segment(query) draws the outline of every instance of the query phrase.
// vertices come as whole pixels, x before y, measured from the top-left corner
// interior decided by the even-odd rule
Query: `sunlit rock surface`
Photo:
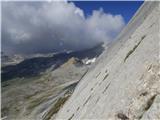
[[[160,6],[158,1],[156,2],[145,2],[137,12],[123,31],[122,31],[118,37],[109,47],[90,69],[88,72],[80,82],[72,95],[59,112],[56,117],[57,120],[79,120],[90,119],[99,120],[120,119],[124,120],[128,119],[133,120],[133,119],[152,120],[160,120],[160,48]]]

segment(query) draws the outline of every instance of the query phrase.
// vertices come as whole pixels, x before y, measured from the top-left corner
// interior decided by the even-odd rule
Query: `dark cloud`
[[[116,34],[122,29],[124,25],[124,21],[122,15],[114,15],[103,12],[103,9],[98,10],[94,10],[92,15],[86,18],[84,15],[83,10],[77,7],[73,3],[63,2],[2,2],[2,50],[11,53],[15,53],[28,54],[37,53],[60,52],[66,50],[78,50],[88,48],[93,46],[102,41],[108,42],[108,41],[113,39]]]

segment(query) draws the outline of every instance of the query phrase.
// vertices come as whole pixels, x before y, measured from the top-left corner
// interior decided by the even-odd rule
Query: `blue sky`
[[[74,1],[75,5],[80,8],[83,9],[84,12],[86,16],[91,15],[93,10],[97,10],[101,8],[103,8],[103,9],[105,13],[110,13],[114,15],[119,14],[121,14],[124,18],[125,22],[128,23],[128,22],[132,17],[139,7],[142,5],[143,1]]]

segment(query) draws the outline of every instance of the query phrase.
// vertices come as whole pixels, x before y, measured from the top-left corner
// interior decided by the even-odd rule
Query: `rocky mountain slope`
[[[63,53],[52,55],[38,56],[26,59],[19,63],[6,65],[2,68],[2,74],[1,72],[2,80],[2,118],[5,120],[10,120],[14,119],[21,120],[27,119],[32,120],[47,120],[54,117],[60,108],[70,96],[78,82],[80,81],[87,72],[90,66],[85,64],[82,60],[87,58],[91,59],[97,57],[102,53],[104,48],[101,44],[96,47],[82,51],[67,53]]]
[[[80,82],[72,95],[62,108],[61,108],[56,117],[57,120],[82,120],[86,119],[107,120],[111,119],[112,120],[116,119],[127,120],[139,119],[144,120],[160,120],[160,55],[159,47],[160,39],[160,2],[156,2],[144,2],[144,3],[118,37],[109,47],[90,69]]]
[[[32,58],[28,57],[28,59],[25,55],[25,59],[19,63],[19,62],[16,64],[12,64],[12,62],[9,64],[10,63],[6,60],[8,64],[8,65],[2,66],[2,71],[1,78],[2,76],[2,81],[13,79],[17,77],[31,77],[39,75],[44,72],[49,68],[53,70],[57,68],[61,65],[65,63],[67,61],[72,57],[78,58],[78,59],[82,60],[88,58],[90,59],[93,58],[97,57],[103,52],[104,48],[104,47],[100,44],[92,48],[85,50],[81,51],[77,51],[68,53],[69,52],[64,52],[56,54],[51,55],[50,53],[48,56],[44,55],[42,57],[42,55],[38,57],[35,55],[37,57],[32,56]],[[5,64],[5,60],[4,60],[6,57],[5,58],[2,56],[2,64]],[[7,56],[7,58],[11,58],[11,57],[16,61],[12,56]]]
[[[23,60],[23,57],[22,57],[18,55],[13,55],[11,56],[7,55],[3,52],[1,52],[1,65],[2,67],[13,64],[17,64]]]

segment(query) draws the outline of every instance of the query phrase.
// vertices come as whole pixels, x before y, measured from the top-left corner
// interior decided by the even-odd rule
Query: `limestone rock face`
[[[74,119],[72,120],[94,119],[98,120],[121,119],[125,120],[130,119],[140,119],[144,120],[149,119],[160,119],[160,48],[160,6],[158,1],[156,2],[145,2],[137,12],[126,27],[120,34],[114,42],[110,44],[108,48],[100,57],[80,82],[76,88],[73,94],[66,103],[60,110],[56,117],[57,120],[62,119],[69,120]]]

